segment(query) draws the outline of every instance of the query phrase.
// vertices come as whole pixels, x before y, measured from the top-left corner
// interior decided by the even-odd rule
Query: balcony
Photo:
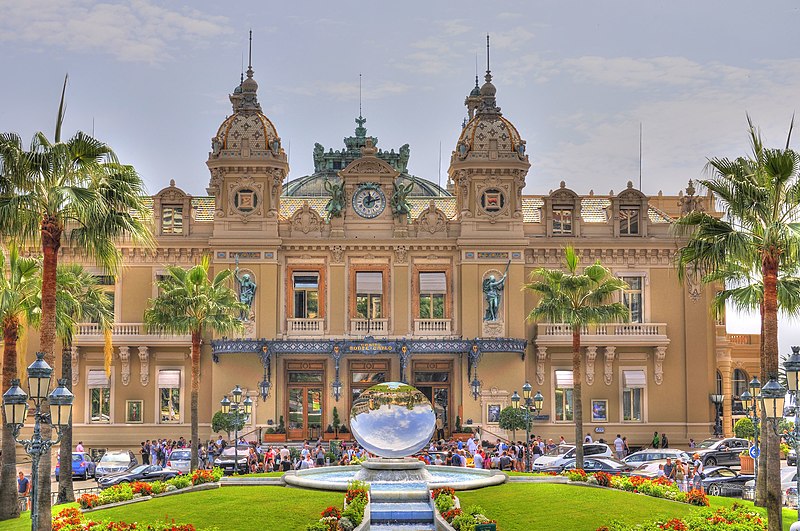
[[[670,341],[667,335],[666,323],[603,323],[599,324],[584,326],[581,332],[581,346],[667,346]],[[572,330],[569,325],[562,323],[538,323],[536,344],[543,346],[572,346]]]
[[[324,335],[324,319],[293,318],[295,319],[287,319],[287,336],[294,336],[303,337],[308,336],[320,336]]]
[[[449,336],[451,335],[451,319],[414,319],[414,336],[432,337]]]
[[[370,335],[374,336],[379,335],[387,335],[389,327],[388,326],[388,319],[358,319],[350,318],[350,334],[356,336],[363,336]]]
[[[114,323],[112,330],[112,343],[117,344],[123,344],[136,346],[143,345],[151,346],[155,345],[180,346],[191,344],[191,335],[164,335],[147,333],[144,323]],[[77,327],[77,332],[74,338],[75,346],[104,346],[104,333],[97,323],[79,323]]]

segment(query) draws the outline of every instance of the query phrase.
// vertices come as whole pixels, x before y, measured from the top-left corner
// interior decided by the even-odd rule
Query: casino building
[[[317,438],[332,421],[334,407],[344,422],[360,391],[378,382],[398,380],[414,385],[434,402],[448,435],[460,424],[483,428],[486,440],[503,434],[496,415],[527,380],[544,395],[544,409],[534,422],[533,431],[544,436],[573,438],[571,331],[562,324],[526,322],[535,298],[521,289],[535,268],[560,266],[563,246],[574,245],[587,263],[598,259],[630,285],[621,300],[630,308],[630,322],[592,325],[583,332],[585,430],[609,439],[622,432],[634,445],[650,440],[654,430],[666,432],[674,445],[711,435],[716,411],[708,396],[718,388],[724,392],[723,425],[728,432],[737,409],[732,394],[757,368],[758,336],[729,336],[708,310],[712,291],[692,278],[680,283],[673,265],[678,242],[671,230],[672,221],[686,211],[714,209],[708,197],[697,196],[691,184],[676,195],[645,196],[629,182],[605,182],[612,191],[573,192],[564,182],[555,190],[523,195],[530,168],[525,140],[497,103],[491,72],[465,98],[468,118],[461,130],[454,129],[446,190],[407,171],[411,148],[382,149],[359,115],[355,132],[336,150],[315,144],[313,175],[292,179],[278,128],[263,112],[257,98],[258,87],[251,68],[230,96],[232,111],[212,137],[207,163],[211,176],[205,197],[190,196],[173,183],[152,196],[152,226],[158,245],[153,252],[121,243],[125,266],[116,278],[97,271],[115,302],[114,359],[109,377],[103,369],[103,335],[96,324],[81,324],[72,349],[75,439],[94,447],[133,447],[146,438],[189,436],[190,337],[147,334],[141,320],[166,264],[190,266],[209,254],[215,270],[238,267],[257,284],[255,297],[241,338],[206,338],[201,361],[200,427],[203,440],[212,437],[211,420],[222,397],[238,383],[255,404],[245,430],[248,440],[284,424],[288,441]],[[495,314],[489,315],[485,288],[500,294]],[[62,261],[82,260],[65,246]],[[35,332],[29,337],[28,358],[37,349]]]

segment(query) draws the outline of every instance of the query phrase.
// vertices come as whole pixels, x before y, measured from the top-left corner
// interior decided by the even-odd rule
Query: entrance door
[[[442,419],[443,423],[443,428],[446,434],[450,432],[449,419],[450,414],[449,405],[449,387],[428,385],[421,384],[416,387],[431,401],[436,415]]]
[[[422,392],[431,402],[438,418],[441,418],[445,434],[449,435],[451,431],[451,406],[450,402],[451,394],[452,362],[437,362],[415,361],[413,366],[414,386]]]
[[[322,435],[322,419],[323,397],[322,388],[318,386],[289,386],[288,391],[288,417],[287,433],[288,439],[295,440],[316,439]]]

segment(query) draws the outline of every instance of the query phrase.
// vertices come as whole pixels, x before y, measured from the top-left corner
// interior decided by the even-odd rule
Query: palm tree
[[[148,214],[144,200],[144,185],[133,167],[120,164],[110,146],[80,131],[67,141],[62,141],[61,134],[64,112],[65,79],[57,118],[54,142],[50,142],[43,133],[35,134],[29,149],[25,149],[19,136],[13,133],[0,133],[0,227],[0,233],[18,238],[21,243],[40,246],[43,255],[40,344],[46,360],[52,367],[55,361],[56,325],[56,276],[59,249],[64,242],[90,257],[113,273],[117,270],[122,259],[118,244],[127,237],[137,243],[151,245],[152,239],[148,226],[142,221]],[[38,488],[39,531],[47,531],[51,525],[50,498],[50,483],[45,481]],[[39,471],[41,477],[49,477],[52,459],[49,451],[41,457]],[[46,438],[51,436],[51,426],[44,424],[41,433]],[[44,413],[50,410],[44,402]]]
[[[198,462],[198,444],[199,440],[198,423],[199,372],[201,339],[209,332],[224,334],[240,330],[244,327],[238,317],[247,307],[239,302],[236,293],[229,285],[232,275],[229,269],[220,270],[211,281],[209,277],[210,261],[206,255],[199,264],[189,269],[185,269],[177,266],[169,266],[164,278],[158,282],[160,293],[156,298],[150,300],[149,308],[145,311],[144,320],[149,330],[154,333],[177,334],[191,334],[191,470],[196,469]]]
[[[66,380],[67,387],[71,390],[72,384],[72,361],[71,354],[73,337],[79,322],[97,322],[105,334],[105,364],[108,372],[110,366],[112,350],[111,339],[111,331],[114,317],[111,299],[98,282],[98,278],[78,264],[60,265],[57,272],[57,283],[58,287],[56,303],[57,325],[57,334],[62,346],[62,378]],[[75,502],[72,478],[72,425],[62,431],[62,439],[60,445],[60,460],[59,489],[57,503]]]
[[[711,158],[706,166],[711,178],[699,181],[701,186],[712,192],[726,214],[725,218],[718,219],[704,212],[692,212],[679,219],[675,224],[679,235],[688,236],[688,240],[678,252],[677,263],[680,279],[688,273],[723,271],[730,264],[739,264],[755,273],[763,286],[761,377],[778,378],[778,282],[780,270],[790,270],[800,255],[800,237],[797,222],[800,217],[800,181],[798,177],[800,158],[789,146],[791,129],[784,149],[769,149],[764,147],[761,137],[748,115],[751,154],[731,160],[727,158]],[[769,531],[781,530],[781,500],[779,468],[779,442],[772,430],[764,429],[762,453],[765,457],[767,486],[765,490]]]
[[[17,344],[24,321],[28,318],[31,310],[35,305],[39,289],[38,279],[39,265],[37,259],[20,257],[16,245],[11,245],[7,256],[0,248],[0,319],[3,331],[3,356],[2,389],[8,389],[11,385],[11,380],[17,377]],[[2,441],[2,455],[0,459],[0,520],[19,517],[19,506],[17,502],[16,479],[16,445],[11,428],[7,428],[3,412]]]
[[[583,468],[583,420],[581,364],[581,336],[582,328],[589,324],[622,321],[629,319],[629,309],[621,302],[611,302],[614,296],[627,288],[627,283],[616,277],[598,261],[578,272],[580,258],[572,246],[567,246],[565,250],[565,259],[564,263],[566,270],[541,268],[534,271],[531,276],[531,281],[523,288],[541,296],[528,316],[528,320],[538,321],[543,320],[553,323],[564,323],[570,326],[572,333],[573,411],[575,426],[576,454],[576,468]]]

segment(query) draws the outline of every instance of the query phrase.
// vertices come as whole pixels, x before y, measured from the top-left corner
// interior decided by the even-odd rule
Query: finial
[[[487,50],[487,67],[486,71],[488,76],[490,73],[490,37],[488,33],[487,34],[486,40],[487,42],[487,46],[486,44]]]
[[[363,74],[359,73],[359,117],[363,116],[362,115],[362,75]]]
[[[248,64],[248,68],[252,70],[252,29],[250,29],[249,32],[249,49]]]

